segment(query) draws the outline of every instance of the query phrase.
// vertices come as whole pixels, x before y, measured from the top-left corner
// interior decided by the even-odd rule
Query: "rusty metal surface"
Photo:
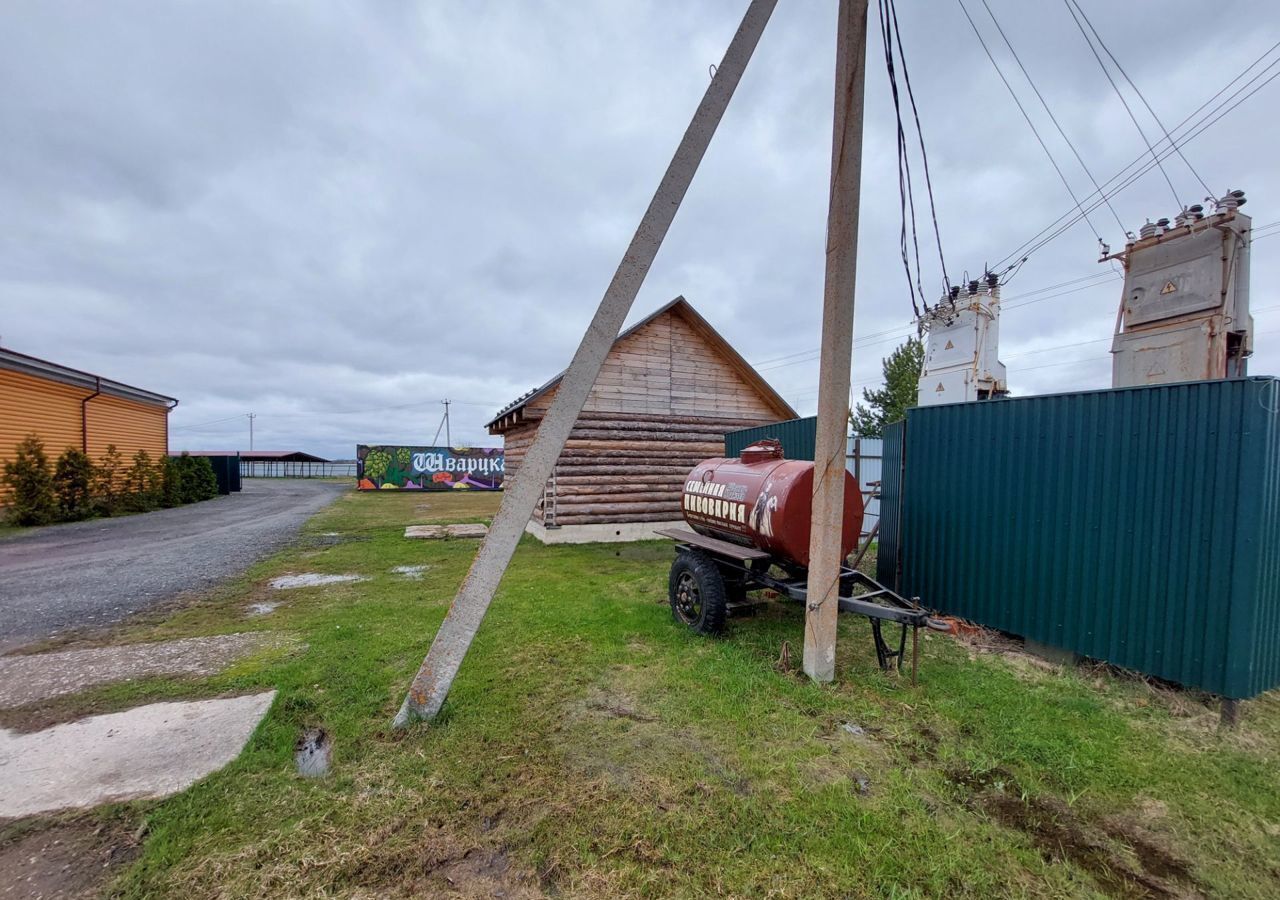
[[[674,529],[656,529],[653,533],[711,551],[721,555],[740,560],[750,560],[765,559],[769,557],[768,553],[763,551],[711,537],[700,533],[672,528]]]
[[[396,717],[395,725],[402,728],[417,719],[431,719],[439,712],[557,460],[671,224],[775,6],[777,0],[752,0],[636,231],[565,374],[556,395],[513,481],[506,488],[501,507],[431,646]]]
[[[686,523],[701,533],[738,543],[747,543],[805,568],[809,565],[814,463],[799,460],[767,459],[752,464],[736,459],[717,458],[704,461],[689,474],[682,493],[682,510]],[[839,533],[841,562],[854,549],[861,531],[862,507],[860,495],[851,475],[842,467],[845,482],[842,500],[842,523]]]

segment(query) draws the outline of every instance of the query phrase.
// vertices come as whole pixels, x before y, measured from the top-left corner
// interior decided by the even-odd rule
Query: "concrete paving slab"
[[[235,759],[273,702],[275,690],[263,693],[233,698],[153,704],[118,713],[96,716],[29,734],[17,734],[0,728],[0,817],[20,817],[67,808],[87,808],[110,802],[167,796],[187,788]]]
[[[431,539],[441,539],[446,537],[463,538],[484,538],[488,533],[488,527],[482,524],[450,524],[448,525],[413,525],[406,527],[404,537],[408,538]]]
[[[0,657],[0,708],[12,708],[76,692],[95,685],[153,676],[176,675],[211,675],[221,671],[233,662],[263,648],[294,642],[268,632],[255,632],[182,639],[163,642],[125,645],[18,656]]]

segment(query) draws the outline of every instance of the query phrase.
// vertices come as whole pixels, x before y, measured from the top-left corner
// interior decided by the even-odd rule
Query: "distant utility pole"
[[[777,0],[752,0],[615,272],[527,452],[515,476],[505,485],[500,507],[411,686],[394,723],[400,728],[420,719],[433,719],[441,708],[549,477],[682,201],[775,6]]]
[[[249,413],[247,416],[249,420],[249,429],[250,433],[249,448],[251,452],[254,448],[254,421],[256,417],[256,413]]]
[[[447,398],[442,401],[445,408],[444,421],[446,436],[446,447],[452,447],[451,439],[449,415],[449,408],[451,401]]]
[[[868,0],[840,0],[838,13],[832,161],[827,232],[826,263],[815,454],[815,464],[803,660],[804,673],[817,682],[834,680],[839,578],[842,544],[851,361],[860,196]]]

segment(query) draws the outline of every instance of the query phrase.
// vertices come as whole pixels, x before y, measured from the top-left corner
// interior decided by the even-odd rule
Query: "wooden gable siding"
[[[656,317],[614,344],[561,454],[533,520],[547,526],[610,523],[679,521],[681,490],[686,473],[704,459],[723,455],[725,432],[789,418],[778,409],[779,400],[768,399],[696,326],[674,309]],[[529,401],[522,410],[522,420],[503,429],[506,477],[514,477],[558,389],[557,385]]]
[[[684,319],[671,311],[613,345],[585,405],[584,412],[612,412],[777,422],[782,417],[751,384]],[[538,419],[549,408],[558,388],[553,388],[528,403],[527,416]]]

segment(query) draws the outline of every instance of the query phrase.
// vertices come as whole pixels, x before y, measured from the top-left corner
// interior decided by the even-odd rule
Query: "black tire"
[[[672,566],[669,578],[669,599],[674,619],[700,634],[715,635],[723,632],[727,613],[727,602],[725,581],[713,559],[698,551],[686,551],[679,554]]]

